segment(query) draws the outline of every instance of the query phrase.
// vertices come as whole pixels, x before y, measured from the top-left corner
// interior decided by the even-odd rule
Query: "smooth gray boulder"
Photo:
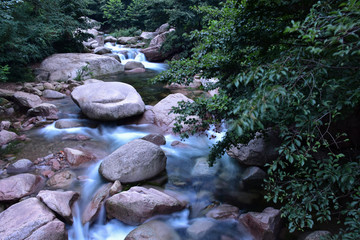
[[[0,201],[8,201],[17,200],[21,198],[32,194],[37,192],[42,188],[44,184],[44,180],[39,176],[27,173],[23,173],[25,174],[20,174],[16,175],[0,180]]]
[[[111,181],[119,180],[120,182],[127,183],[136,182],[148,179],[155,176],[164,170],[166,166],[166,157],[164,152],[159,146],[147,141],[139,139],[136,139],[122,146],[115,151],[103,160],[99,167],[99,171],[102,176],[108,180]]]
[[[112,121],[142,114],[145,110],[145,105],[139,93],[130,85],[119,82],[103,82],[101,83],[96,83],[84,85],[75,88],[71,94],[73,100],[81,109],[84,114],[91,119],[107,121]]]
[[[142,32],[140,36],[141,39],[148,39],[146,40],[152,39],[158,35],[158,33],[156,32]]]
[[[66,233],[65,224],[62,224],[48,208],[36,198],[30,198],[11,206],[0,214],[0,235],[2,240],[41,240],[49,239],[54,240],[59,240],[66,239],[67,234]]]
[[[60,54],[55,54],[45,59],[41,64],[40,68],[44,70],[49,72],[49,81],[58,81],[72,79],[76,78],[80,71],[81,71],[86,65],[88,69],[87,73],[93,73],[82,77],[86,79],[99,76],[116,73],[125,71],[123,65],[115,59],[111,57],[94,54],[86,53],[64,53]]]
[[[17,102],[20,106],[21,107],[30,109],[35,107],[42,103],[42,101],[39,96],[33,94],[22,92],[16,92],[14,95],[14,97]]]
[[[185,207],[184,203],[175,198],[160,191],[152,188],[147,189],[143,187],[131,187],[128,191],[124,191],[120,193],[113,196],[106,200],[105,204],[107,215],[109,219],[115,218],[127,224],[132,225],[137,225],[142,223],[148,219],[156,215],[165,214],[169,214],[181,210]]]
[[[160,145],[164,145],[166,144],[166,140],[164,136],[165,135],[159,134],[149,134],[141,138],[142,139],[153,143],[160,146]]]

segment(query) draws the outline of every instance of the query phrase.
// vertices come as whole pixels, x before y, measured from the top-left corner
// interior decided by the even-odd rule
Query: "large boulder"
[[[174,229],[166,223],[161,221],[156,220],[152,220],[141,225],[132,231],[126,236],[125,240],[174,240],[178,240],[182,239],[180,237]]]
[[[64,223],[60,222],[50,210],[36,198],[30,198],[13,205],[4,211],[0,213],[0,232],[2,240],[43,240],[47,239],[56,240],[62,240],[67,239],[67,235]]]
[[[105,82],[101,83],[96,83],[84,85],[75,88],[71,94],[71,96],[74,101],[81,109],[86,116],[92,119],[109,121],[122,119],[124,118],[141,114],[145,111],[145,105],[139,93],[131,86],[127,84],[119,82]]]
[[[256,212],[251,212],[243,214],[239,217],[239,222],[243,224],[253,237],[254,240],[273,240],[278,239],[277,236],[280,229],[280,218],[281,213],[280,210],[275,209],[271,207],[267,207],[264,211],[260,213]]]
[[[94,54],[102,55],[105,54],[111,53],[111,49],[106,47],[100,46],[102,47],[98,47],[94,49]]]
[[[85,66],[88,66],[88,69],[87,73],[93,73],[83,78],[88,78],[95,77],[103,75],[116,73],[125,71],[123,65],[115,59],[111,57],[94,54],[86,53],[64,53],[62,54],[55,54],[45,59],[41,64],[40,68],[50,73],[49,80],[54,81],[73,79],[78,75]]]
[[[158,190],[151,188],[148,189],[143,187],[131,187],[130,190],[122,192],[113,196],[106,200],[105,204],[107,215],[109,219],[115,218],[127,224],[132,225],[137,225],[156,215],[165,214],[169,214],[181,210],[185,207],[184,203]]]
[[[156,104],[152,109],[154,113],[155,117],[155,124],[160,127],[163,131],[167,132],[171,132],[173,127],[174,127],[175,122],[175,118],[179,115],[172,113],[168,113],[171,111],[172,107],[174,107],[178,106],[178,102],[183,101],[188,102],[188,101],[192,102],[192,100],[188,98],[184,95],[180,93],[175,93],[177,94],[171,94],[166,97]],[[188,126],[183,126],[186,131],[187,127]]]
[[[20,106],[21,107],[29,109],[37,106],[42,103],[42,101],[39,96],[33,94],[22,92],[16,92],[14,95],[14,97],[17,102]]]
[[[102,176],[108,180],[113,181],[118,180],[125,183],[136,182],[148,179],[155,176],[164,170],[166,166],[166,157],[164,152],[159,146],[147,141],[139,139],[136,139],[122,146],[104,159],[100,166],[99,171]]]
[[[168,34],[175,30],[173,30],[172,28],[172,30],[164,32],[158,35],[154,38],[151,41],[148,48],[147,48],[140,50],[145,56],[148,61],[156,62],[160,62],[163,61],[167,59],[172,55],[173,55],[173,51],[165,52],[161,52],[161,47],[166,40]]]
[[[37,198],[41,200],[45,205],[56,213],[63,217],[67,222],[72,223],[72,212],[71,208],[73,204],[79,197],[79,193],[72,191],[57,191],[43,190],[38,193]]]
[[[44,185],[44,180],[39,176],[27,173],[23,173],[25,174],[20,174],[16,175],[0,180],[0,201],[10,201],[17,200],[21,198],[35,193],[41,189]]]
[[[261,134],[257,134],[256,138],[252,139],[248,144],[239,144],[235,147],[230,148],[227,152],[230,157],[234,158],[244,165],[252,166],[256,166],[263,167],[267,163],[273,160],[278,156],[277,149],[279,145],[279,140],[275,132],[269,131],[266,137]]]
[[[233,219],[237,219],[239,216],[239,209],[238,207],[227,204],[223,204],[221,205],[216,207],[210,210],[206,215],[206,217],[213,218],[218,220]]]
[[[5,130],[1,130],[0,133],[0,146],[4,145],[16,139],[17,139],[18,135],[16,133]]]

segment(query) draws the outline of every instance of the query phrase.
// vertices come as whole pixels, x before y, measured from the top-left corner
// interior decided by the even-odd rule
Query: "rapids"
[[[182,147],[171,146],[172,141],[182,141],[175,135],[165,135],[167,144],[162,147],[167,156],[167,163],[165,181],[159,185],[166,190],[176,192],[185,198],[189,203],[185,210],[170,215],[153,217],[169,223],[183,239],[189,239],[186,234],[186,230],[196,219],[203,218],[205,213],[210,207],[219,203],[227,203],[235,205],[243,209],[253,209],[259,196],[254,193],[244,192],[239,186],[242,170],[236,162],[226,155],[212,167],[208,167],[207,162],[210,146],[222,138],[223,134],[210,130],[207,135],[216,137],[210,139],[205,135],[191,137],[182,142],[186,146]],[[65,147],[79,147],[86,148],[99,153],[98,156],[104,157],[122,145],[134,139],[140,138],[150,133],[157,133],[158,129],[148,124],[140,125],[131,124],[123,125],[116,123],[103,123],[86,119],[81,113],[80,109],[68,98],[50,101],[60,109],[60,119],[69,119],[81,122],[83,126],[69,129],[55,129],[55,123],[30,131],[30,138],[34,139],[27,144],[19,155],[27,156],[42,157],[52,152],[60,151]],[[74,205],[74,225],[68,226],[69,240],[121,240],[136,226],[128,226],[115,219],[107,221],[104,207],[100,212],[99,216],[94,223],[83,226],[81,222],[81,215],[87,205],[98,188],[107,182],[99,176],[98,169],[101,161],[101,157],[97,162],[86,168],[75,169],[78,176],[86,176],[86,180],[79,180],[72,189],[81,192],[81,197]],[[144,100],[146,104],[154,104],[169,93],[169,90],[158,87],[153,93],[152,86],[148,85],[147,80],[159,72],[167,68],[166,64],[153,63],[147,62],[144,56],[137,49],[127,49],[120,46],[114,46],[108,44],[106,46],[112,48],[113,52],[120,55],[123,63],[132,59],[141,61],[147,69],[147,73],[141,77],[122,75],[118,76],[111,76],[105,80],[111,81],[115,78],[118,82],[124,79],[131,84],[131,78],[133,77],[140,82],[141,87],[134,86],[139,91],[140,95],[149,95]],[[201,239],[220,239],[225,234],[232,239],[251,239],[247,233],[240,227],[234,219],[224,221],[216,221],[216,225]],[[88,141],[63,140],[63,137],[70,134],[79,134],[89,137]],[[128,53],[127,58],[122,53],[125,49]]]

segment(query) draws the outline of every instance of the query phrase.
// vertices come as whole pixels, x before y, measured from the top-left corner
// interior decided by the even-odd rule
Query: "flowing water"
[[[67,147],[86,149],[90,150],[98,156],[98,162],[86,168],[76,170],[77,176],[86,176],[86,180],[78,180],[74,186],[74,190],[81,191],[81,196],[74,206],[74,224],[68,227],[69,239],[76,240],[114,240],[122,239],[136,227],[126,225],[117,220],[106,221],[105,209],[101,210],[98,218],[94,223],[83,226],[80,221],[82,213],[94,194],[105,182],[97,172],[102,158],[109,154],[120,146],[134,139],[140,138],[150,133],[158,133],[158,128],[147,124],[141,125],[132,124],[102,123],[86,119],[81,113],[80,109],[68,98],[52,101],[60,109],[60,119],[70,119],[81,122],[82,126],[69,129],[57,129],[53,124],[34,130],[30,133],[31,141],[24,146],[18,157],[36,158],[60,151]],[[167,191],[173,191],[182,196],[189,202],[188,206],[185,210],[170,215],[154,217],[169,224],[184,239],[189,239],[185,231],[196,219],[203,218],[205,213],[213,206],[223,202],[235,205],[243,209],[252,209],[259,203],[260,195],[255,192],[243,191],[239,186],[242,170],[233,160],[226,155],[212,167],[207,166],[209,147],[221,138],[223,134],[212,131],[208,135],[216,137],[211,139],[206,136],[194,136],[184,141],[184,147],[172,147],[171,142],[180,140],[177,136],[166,135],[166,145],[162,146],[167,158],[166,174],[162,175],[162,181],[156,183]],[[154,104],[171,92],[159,86],[148,85],[147,80],[166,68],[165,64],[148,63],[137,50],[122,48],[118,46],[112,46],[113,51],[119,54],[124,62],[128,61],[123,53],[127,49],[127,57],[142,61],[147,69],[145,73],[138,75],[131,75],[123,74],[107,77],[105,81],[123,81],[129,83],[135,87],[144,98],[145,104]],[[225,235],[230,238],[223,239],[251,239],[235,221],[228,220],[226,221],[218,221],[201,239],[222,239]],[[69,134],[79,134],[89,137],[89,141],[62,140]]]

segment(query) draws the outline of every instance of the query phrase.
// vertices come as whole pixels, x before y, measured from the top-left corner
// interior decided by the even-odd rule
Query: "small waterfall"
[[[117,54],[120,58],[122,63],[124,64],[129,61],[136,61],[140,62],[144,65],[146,69],[149,69],[154,71],[159,72],[163,71],[167,69],[167,64],[163,63],[155,63],[147,61],[145,56],[144,54],[140,52],[140,49],[132,48],[127,48],[123,46],[125,45],[112,45],[111,43],[107,43],[106,42],[105,47],[112,49],[112,53]]]

